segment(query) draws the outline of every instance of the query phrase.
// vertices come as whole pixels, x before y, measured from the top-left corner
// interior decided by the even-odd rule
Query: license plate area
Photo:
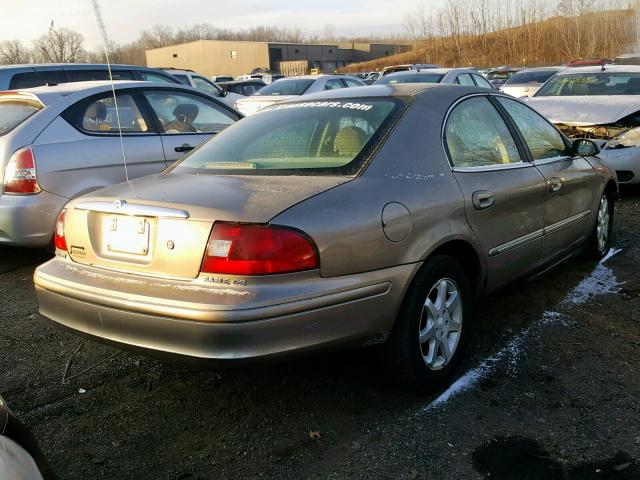
[[[119,215],[107,215],[104,220],[104,249],[106,252],[141,256],[147,255],[149,251],[150,231],[150,224],[145,217],[139,217]]]

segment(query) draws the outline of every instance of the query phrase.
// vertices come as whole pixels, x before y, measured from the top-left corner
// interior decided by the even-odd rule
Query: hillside
[[[635,18],[633,10],[612,10],[591,13],[573,17],[555,17],[541,21],[479,35],[463,35],[433,38],[417,42],[415,48],[411,51],[344,67],[341,72],[362,72],[378,70],[387,65],[421,63],[434,63],[445,67],[464,66],[486,67],[500,65],[527,66],[560,64],[579,57],[611,58],[629,49],[635,41]]]

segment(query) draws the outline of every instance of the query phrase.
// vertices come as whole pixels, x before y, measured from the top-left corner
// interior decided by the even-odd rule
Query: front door
[[[522,146],[518,146],[511,131],[498,111],[485,95],[472,97],[458,104],[451,112],[445,130],[445,141],[455,177],[464,195],[466,217],[482,247],[487,261],[489,289],[494,289],[540,266],[542,252],[543,220],[543,203],[546,185],[543,175],[524,158]]]
[[[588,161],[581,157],[574,156],[572,149],[554,127],[538,113],[523,104],[505,97],[497,97],[499,103],[503,106],[518,128],[528,148],[534,165],[545,176],[546,186],[544,209],[545,214],[544,237],[544,260],[551,260],[555,257],[564,255],[573,249],[588,236],[592,229],[594,218],[593,205],[598,180],[594,170]]]
[[[187,153],[206,141],[214,135],[238,120],[241,117],[225,107],[206,97],[179,90],[151,89],[144,89],[144,96],[156,118],[161,136],[165,158],[168,165],[181,158]]]

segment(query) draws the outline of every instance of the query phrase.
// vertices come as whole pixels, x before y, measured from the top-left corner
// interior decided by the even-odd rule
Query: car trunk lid
[[[348,181],[351,177],[289,176],[252,176],[184,175],[171,173],[155,175],[104,189],[92,195],[78,198],[68,204],[65,222],[65,236],[69,255],[74,262],[153,276],[190,279],[198,276],[203,256],[214,221],[267,223],[279,213],[311,196]]]

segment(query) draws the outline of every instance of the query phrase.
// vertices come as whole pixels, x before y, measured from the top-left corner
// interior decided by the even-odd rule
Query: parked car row
[[[83,333],[155,354],[166,352],[205,359],[258,358],[342,343],[368,344],[383,341],[387,365],[394,365],[397,377],[422,390],[446,384],[461,358],[474,299],[572,254],[581,245],[598,258],[607,252],[617,186],[614,173],[594,155],[611,146],[580,138],[572,142],[535,110],[495,89],[474,69],[412,69],[390,73],[369,88],[356,78],[326,75],[282,79],[237,102],[251,117],[238,122],[242,116],[212,96],[184,85],[132,82],[73,83],[7,92],[0,96],[0,152],[5,159],[0,210],[0,242],[12,244],[46,245],[53,239],[57,257],[36,269],[35,280],[41,312],[52,320]],[[600,94],[626,94],[634,83],[629,73],[577,70],[556,73],[535,96],[540,98],[587,86]]]

